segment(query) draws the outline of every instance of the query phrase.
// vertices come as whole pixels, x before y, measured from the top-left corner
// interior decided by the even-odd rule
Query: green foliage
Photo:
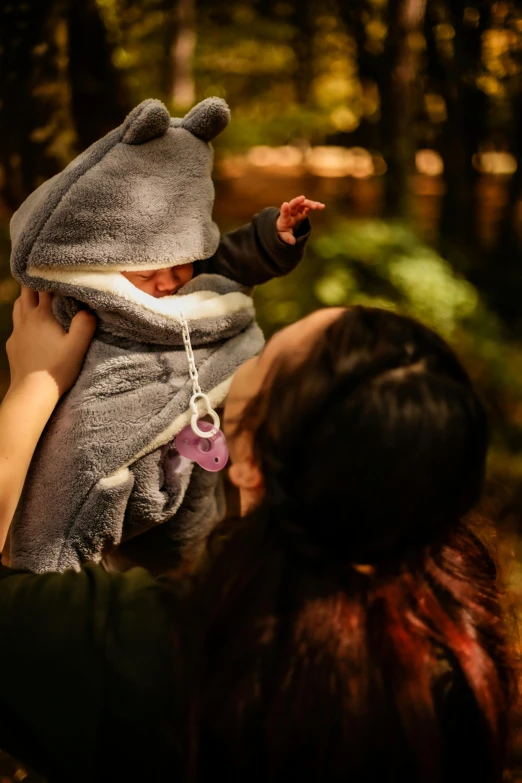
[[[425,245],[411,229],[400,223],[377,221],[356,222],[337,218],[326,230],[311,241],[306,259],[295,272],[287,277],[273,281],[257,290],[256,299],[261,323],[267,335],[321,306],[344,306],[358,304],[390,308],[410,315],[426,323],[455,345],[473,376],[495,408],[502,408],[505,421],[497,426],[497,436],[507,446],[519,444],[521,433],[519,415],[512,415],[522,394],[522,346],[508,339],[498,318],[486,305],[474,286],[458,275],[436,251]]]
[[[251,4],[237,3],[224,13],[229,23],[224,23],[224,18],[202,9],[199,20],[199,32],[195,63],[195,73],[200,97],[216,94],[226,99],[234,109],[234,121],[220,143],[228,150],[244,150],[256,144],[281,144],[298,137],[315,142],[323,141],[327,135],[357,128],[362,115],[361,86],[358,77],[354,40],[345,32],[340,18],[331,12],[313,12],[311,29],[301,30],[299,26],[310,12],[307,8],[297,15],[291,4],[281,4],[271,16],[262,13]],[[306,36],[307,52],[299,49]]]
[[[403,224],[380,221],[356,222],[339,218],[322,234],[311,240],[306,264],[313,267],[313,292],[317,305],[332,306],[357,303],[401,309],[425,321],[448,338],[453,338],[457,327],[473,318],[478,311],[484,315],[477,291],[469,282],[456,275],[449,264],[432,248],[425,245],[412,230]],[[271,283],[272,287],[301,286],[301,281],[285,279]],[[491,315],[487,331],[498,337],[500,327]]]
[[[428,146],[440,153],[445,187],[441,208],[439,247],[473,278],[478,288],[457,274],[450,264],[403,223],[378,221],[352,222],[335,216],[325,230],[314,232],[307,259],[292,275],[259,288],[256,294],[260,319],[267,334],[321,306],[356,303],[401,309],[428,323],[456,345],[494,410],[498,410],[496,434],[508,448],[522,447],[522,348],[505,334],[501,321],[517,325],[506,313],[517,310],[521,287],[505,285],[507,264],[497,273],[502,258],[510,258],[512,270],[521,262],[520,239],[516,230],[522,182],[520,168],[498,200],[508,199],[497,238],[498,253],[484,253],[474,219],[477,213],[476,163],[492,175],[484,161],[486,153],[519,155],[522,130],[522,9],[512,0],[487,4],[376,0],[325,0],[318,2],[194,0],[189,25],[197,43],[184,49],[186,71],[194,76],[196,99],[218,94],[230,102],[234,121],[216,143],[219,155],[245,151],[253,146],[294,143],[303,150],[310,144],[361,145],[384,158],[388,169],[383,188],[385,215],[410,213],[393,205],[407,203],[416,150]],[[79,98],[95,88],[86,64],[76,83],[71,79],[70,32],[67,4],[52,0],[35,15],[36,5],[7,3],[0,13],[6,46],[0,47],[0,60],[6,76],[0,91],[0,112],[6,113],[0,140],[0,332],[7,336],[16,288],[8,279],[8,243],[5,220],[36,185],[63,167],[81,146],[78,130],[85,123]],[[98,14],[117,78],[110,82],[128,93],[129,107],[150,96],[162,98],[176,115],[187,109],[173,104],[173,83],[176,76],[172,50],[178,31],[180,0],[95,0],[81,3],[85,15]],[[118,103],[118,89],[111,86],[97,116],[106,116],[107,107]],[[485,304],[491,288],[496,288],[495,313]],[[300,191],[309,181],[294,181]],[[512,232],[511,244],[499,241]],[[0,375],[6,361],[0,354]]]
[[[142,0],[138,3],[128,3],[123,0],[95,0],[105,25],[109,41],[113,48],[113,65],[124,74],[131,92],[136,103],[149,97],[155,97],[166,99],[165,74],[168,70],[168,14],[163,0]]]
[[[298,137],[321,142],[327,135],[357,128],[365,109],[362,102],[362,88],[358,78],[355,43],[334,12],[313,12],[308,32],[300,29],[300,22],[309,12],[296,13],[292,3],[277,4],[270,15],[250,3],[240,2],[224,6],[202,2],[196,5],[196,50],[192,65],[199,99],[214,95],[225,98],[234,109],[234,122],[218,144],[226,150],[243,151],[256,144],[281,144]],[[169,94],[170,69],[169,50],[175,28],[174,14],[175,4],[168,6],[161,0],[143,0],[138,4],[129,4],[120,0],[96,0],[114,50],[114,66],[121,70],[136,102],[152,95],[165,100],[177,114],[185,109],[172,105]],[[298,44],[307,35],[309,62],[303,62],[307,55],[298,56]]]

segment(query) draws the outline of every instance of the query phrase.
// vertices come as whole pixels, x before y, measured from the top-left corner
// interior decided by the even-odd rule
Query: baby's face
[[[145,270],[141,269],[135,272],[122,272],[121,274],[139,289],[156,298],[172,295],[192,278],[193,274],[193,264],[189,263],[177,266],[152,270]]]

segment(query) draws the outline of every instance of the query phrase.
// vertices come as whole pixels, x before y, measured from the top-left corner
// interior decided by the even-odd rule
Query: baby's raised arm
[[[308,214],[312,211],[324,209],[324,204],[299,196],[288,202],[284,202],[279,209],[271,207],[266,208],[256,215],[251,222],[234,231],[222,235],[217,251],[211,258],[195,263],[195,274],[208,273],[220,274],[246,286],[254,286],[265,282],[275,277],[286,275],[293,270],[303,257],[306,242],[311,230]]]

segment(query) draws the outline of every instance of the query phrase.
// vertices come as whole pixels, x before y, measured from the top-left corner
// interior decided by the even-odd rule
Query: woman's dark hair
[[[487,548],[465,518],[481,496],[488,443],[486,415],[468,376],[449,346],[433,332],[414,320],[383,310],[355,306],[341,314],[316,341],[303,363],[277,366],[266,389],[251,403],[240,426],[253,431],[255,451],[265,482],[265,495],[258,508],[242,520],[231,523],[208,572],[199,581],[188,604],[194,634],[190,638],[186,684],[191,716],[187,728],[187,780],[203,782],[218,777],[226,781],[325,783],[441,783],[468,780],[478,783],[500,781],[504,759],[510,682],[494,563]]]

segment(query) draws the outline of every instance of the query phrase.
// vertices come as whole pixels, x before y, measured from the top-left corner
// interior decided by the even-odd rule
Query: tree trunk
[[[385,66],[385,75],[381,86],[382,128],[383,152],[387,165],[385,204],[385,216],[409,219],[412,213],[412,197],[410,191],[410,181],[414,172],[416,148],[415,127],[420,96],[418,56],[411,46],[411,36],[422,29],[425,12],[426,0],[389,0],[389,24],[387,44],[383,58]]]
[[[314,67],[314,39],[316,30],[314,22],[314,18],[310,0],[294,5],[294,10],[289,20],[295,31],[292,43],[292,47],[295,55],[296,65],[293,78],[297,102],[303,105],[308,105],[311,99],[312,85],[315,72]]]
[[[385,70],[383,66],[383,56],[368,50],[366,30],[363,17],[371,12],[364,2],[355,3],[341,2],[339,6],[339,16],[347,32],[354,40],[357,51],[356,59],[359,79],[364,89],[377,88],[380,97],[383,90]],[[358,127],[351,133],[339,133],[335,137],[339,144],[360,146],[375,150],[380,148],[382,140],[380,121],[369,122],[363,117]]]
[[[432,38],[432,26],[441,20],[434,16],[425,30],[433,55],[430,59],[430,74],[437,78],[446,104],[447,116],[440,138],[440,149],[443,159],[446,190],[443,200],[439,230],[441,252],[449,258],[462,272],[473,275],[469,266],[469,259],[477,262],[480,255],[476,227],[476,202],[475,197],[477,173],[473,166],[473,156],[478,150],[487,110],[487,99],[470,78],[470,74],[476,73],[480,66],[482,32],[486,27],[486,10],[482,12],[480,26],[475,29],[465,27],[462,23],[464,6],[447,5],[444,20],[450,21],[455,30],[453,57],[441,59]]]
[[[69,72],[71,92],[71,107],[80,147],[84,149],[122,122],[131,107],[129,98],[121,76],[112,61],[113,49],[107,38],[105,26],[99,12],[96,0],[69,0],[68,16],[69,32]]]
[[[0,162],[4,176],[2,196],[8,209],[15,210],[34,188],[59,170],[60,162],[48,152],[49,142],[53,132],[53,118],[60,99],[59,90],[55,88],[60,78],[57,56],[56,29],[59,17],[59,3],[33,2],[4,4],[0,8],[0,71],[2,75],[0,82]]]
[[[196,41],[195,22],[195,0],[178,0],[173,10],[173,36],[170,51],[171,72],[172,76],[171,83],[171,99],[173,104],[182,108],[186,108],[194,104],[196,96],[195,82],[193,72],[193,65]]]
[[[506,323],[518,336],[522,336],[522,312],[520,304],[522,297],[522,239],[520,235],[520,223],[519,208],[522,192],[522,94],[513,99],[510,141],[511,153],[516,157],[518,166],[510,181],[508,189],[508,199],[499,228],[497,245],[486,255],[486,265],[485,274],[491,302]]]

